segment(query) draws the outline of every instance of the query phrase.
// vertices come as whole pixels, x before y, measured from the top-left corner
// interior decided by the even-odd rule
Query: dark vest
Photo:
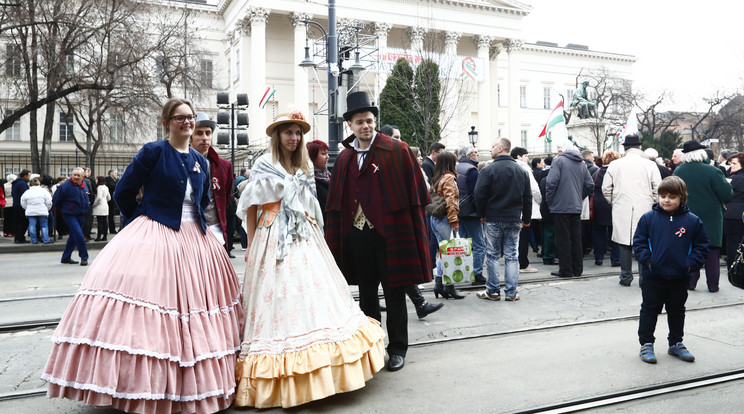
[[[356,160],[356,155],[349,161],[348,172],[344,185],[342,205],[344,210],[351,214],[344,214],[344,228],[352,228],[353,218],[357,210],[359,204],[361,204],[364,214],[383,238],[385,237],[385,233],[382,202],[382,186],[380,182],[380,174],[373,174],[375,167],[371,164],[377,164],[374,160],[374,153],[370,152],[365,160],[360,173]]]
[[[474,195],[468,191],[467,184],[467,176],[473,169],[477,169],[477,166],[470,162],[466,161],[462,161],[457,163],[456,167],[457,177],[456,181],[460,196],[460,210],[458,216],[461,217],[479,217],[475,205]]]

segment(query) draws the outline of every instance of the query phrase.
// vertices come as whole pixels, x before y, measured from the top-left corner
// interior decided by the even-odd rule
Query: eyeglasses
[[[183,123],[187,121],[192,122],[196,119],[194,115],[175,115],[177,116],[173,116],[169,119],[176,121],[178,123]]]

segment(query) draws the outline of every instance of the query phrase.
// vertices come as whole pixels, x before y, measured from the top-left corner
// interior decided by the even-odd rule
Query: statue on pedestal
[[[585,119],[593,117],[597,118],[596,107],[596,100],[588,100],[587,87],[590,81],[583,81],[581,85],[574,90],[573,98],[570,104],[570,108],[576,108],[580,119]]]

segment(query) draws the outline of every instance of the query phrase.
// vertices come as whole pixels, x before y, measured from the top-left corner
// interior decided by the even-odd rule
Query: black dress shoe
[[[564,277],[571,277],[571,275],[565,275],[560,272],[556,271],[549,273],[553,276]]]
[[[388,361],[387,366],[387,370],[390,371],[397,371],[404,367],[405,361],[405,357],[400,355],[391,355]]]
[[[442,303],[434,304],[426,302],[421,306],[416,308],[416,312],[419,319],[424,319],[427,315],[435,312],[442,308],[445,305]]]
[[[487,280],[486,279],[483,275],[480,274],[476,274],[475,276],[475,280],[470,284],[474,286],[485,285]]]
[[[230,258],[235,258],[237,257],[230,252],[228,252],[229,259]]]
[[[16,240],[15,239],[14,244],[24,244],[29,243],[29,241],[24,239],[25,240]]]
[[[88,261],[86,259],[82,259],[80,263],[81,266],[86,266],[88,265]]]
[[[61,263],[66,264],[77,264],[80,262],[70,259],[63,259],[62,258]]]
[[[595,265],[600,266],[603,264],[603,261],[595,260]]]

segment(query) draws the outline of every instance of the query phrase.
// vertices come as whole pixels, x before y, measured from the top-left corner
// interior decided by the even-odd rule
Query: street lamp
[[[217,94],[217,107],[222,110],[230,109],[230,113],[220,111],[217,115],[217,124],[221,127],[230,127],[230,133],[226,132],[219,132],[217,136],[217,141],[218,145],[231,145],[231,163],[235,169],[235,145],[236,137],[235,130],[243,131],[248,127],[249,123],[248,114],[243,112],[238,112],[236,121],[236,110],[243,111],[247,109],[249,104],[247,94],[236,94],[236,102],[230,102],[229,93],[225,92],[221,92]],[[237,145],[248,145],[248,134],[240,131],[237,135]]]
[[[471,130],[468,133],[468,139],[472,146],[475,146],[478,140],[478,133],[475,129],[475,126],[471,126]]]

